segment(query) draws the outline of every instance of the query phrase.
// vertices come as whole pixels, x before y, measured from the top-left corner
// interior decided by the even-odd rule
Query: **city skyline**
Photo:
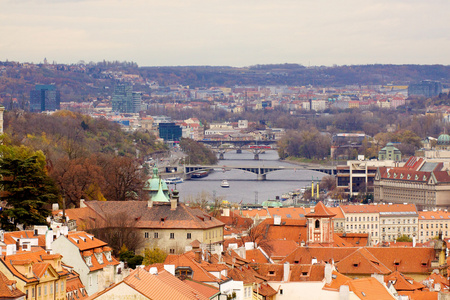
[[[447,14],[450,8],[450,3],[442,0],[433,0],[428,2],[399,0],[393,1],[315,1],[250,1],[241,2],[234,0],[223,2],[202,0],[183,2],[135,0],[131,1],[79,0],[12,1],[0,0],[1,7],[0,16],[0,60],[40,63],[46,58],[49,62],[65,63],[109,61],[132,61],[145,66],[210,65],[244,66],[277,63],[298,63],[306,66],[310,65],[403,64],[450,64],[450,58],[447,54],[450,44],[447,33],[450,29]]]

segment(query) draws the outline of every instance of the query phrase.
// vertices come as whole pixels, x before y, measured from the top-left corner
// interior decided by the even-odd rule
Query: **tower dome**
[[[168,197],[169,195],[169,190],[167,185],[165,181],[164,180],[160,180],[160,178],[158,174],[158,168],[154,167],[156,168],[153,168],[153,174],[151,178],[147,180],[143,188],[144,191],[148,191],[150,197],[155,196],[158,192],[161,183],[161,188],[165,196]]]
[[[437,142],[438,145],[450,145],[450,136],[447,134],[442,134],[440,135],[439,136]]]

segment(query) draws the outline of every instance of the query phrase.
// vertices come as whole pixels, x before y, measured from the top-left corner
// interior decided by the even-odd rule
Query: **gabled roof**
[[[416,281],[412,278],[404,275],[397,271],[395,271],[390,274],[389,275],[384,277],[384,281],[387,283],[392,283],[397,292],[402,291],[408,291],[421,290],[425,288],[426,287],[422,284]]]
[[[35,248],[30,251],[22,251],[12,255],[4,256],[0,258],[2,262],[15,277],[25,282],[39,282],[39,281],[43,274],[47,271],[57,277],[62,276],[67,276],[68,274],[67,270],[63,269],[60,271],[55,270],[51,264],[42,259],[48,254],[44,249],[40,248]],[[32,274],[27,277],[19,271],[15,266],[24,265],[27,264],[31,264],[32,270]]]
[[[392,271],[385,266],[366,249],[364,248],[359,248],[354,252],[349,255],[335,264],[336,268],[340,273],[347,274],[388,274]]]
[[[197,281],[204,282],[220,282],[221,280],[204,269],[200,263],[194,260],[195,254],[192,252],[188,252],[178,255],[168,255],[164,263],[165,264],[170,264],[175,266],[175,269],[179,267],[191,267],[193,275],[192,279]],[[208,263],[206,262],[203,264],[205,265]]]

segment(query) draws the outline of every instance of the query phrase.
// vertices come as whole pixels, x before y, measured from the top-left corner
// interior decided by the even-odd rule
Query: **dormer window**
[[[415,175],[415,180],[418,180],[419,179],[418,175]]]
[[[426,175],[423,176],[423,181],[426,181],[427,179]]]
[[[275,275],[275,271],[269,271],[269,275],[273,275],[271,276]]]
[[[390,177],[390,173],[388,171],[387,176],[389,179]]]
[[[396,178],[397,178],[397,174],[395,172],[393,177]]]
[[[99,264],[103,264],[103,256],[101,252],[99,253],[95,253],[95,256]]]
[[[85,259],[86,264],[90,267],[92,266],[92,257],[90,256],[86,256]]]
[[[104,253],[107,261],[111,262],[112,261],[111,252],[109,251],[105,252]]]
[[[403,179],[403,174],[400,174],[400,179]]]
[[[407,176],[408,181],[410,178],[411,180],[411,175],[409,173]]]

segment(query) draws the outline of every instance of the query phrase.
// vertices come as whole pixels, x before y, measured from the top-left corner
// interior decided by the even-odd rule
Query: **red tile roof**
[[[0,298],[3,299],[15,299],[21,297],[25,297],[25,293],[16,288],[16,281],[14,280],[9,280],[1,271],[0,273]]]
[[[113,289],[121,284],[126,284],[137,292],[150,299],[168,299],[191,300],[206,300],[210,299],[194,289],[194,288],[178,279],[166,271],[160,271],[156,276],[142,269],[138,268],[132,272],[121,282],[116,284],[111,287],[92,296],[90,299],[95,299],[110,292],[114,294]]]
[[[395,271],[390,274],[384,277],[384,282],[385,280],[386,284],[391,283],[397,291],[397,292],[402,291],[408,291],[421,290],[425,288],[426,287],[422,284],[416,281],[412,278],[404,275],[397,271]]]
[[[360,248],[355,251],[335,264],[337,271],[344,274],[357,274],[361,275],[366,274],[388,274],[392,271],[385,266],[376,258],[365,248]]]
[[[385,286],[378,281],[378,280],[373,277],[368,278],[356,279],[349,282],[348,283],[350,290],[354,292],[358,298],[368,300],[384,300],[391,299],[389,300],[397,299],[389,293]]]
[[[306,215],[307,219],[309,217],[327,217],[331,218],[335,216],[337,214],[335,214],[328,209],[321,201],[319,201],[314,208],[314,211],[310,210],[312,211]]]

